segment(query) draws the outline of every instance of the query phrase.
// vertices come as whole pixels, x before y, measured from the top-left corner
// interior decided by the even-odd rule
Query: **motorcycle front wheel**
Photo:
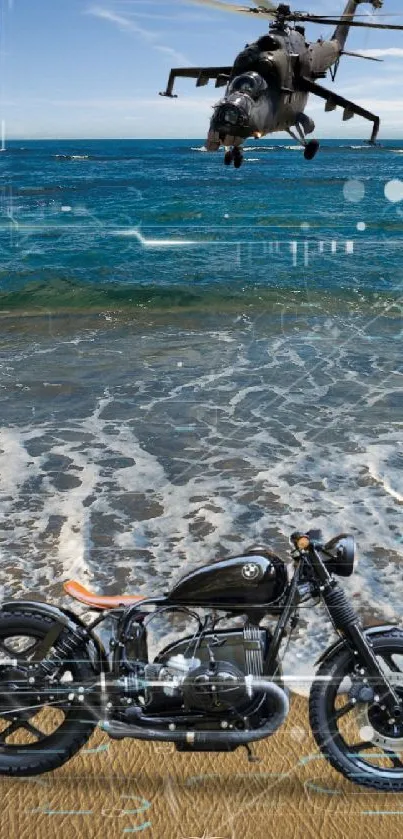
[[[89,708],[75,700],[68,702],[68,687],[78,686],[84,680],[95,676],[86,648],[78,650],[77,660],[64,662],[58,670],[55,685],[55,695],[49,690],[45,698],[36,696],[41,693],[41,686],[29,681],[36,668],[30,664],[41,641],[47,634],[53,622],[51,617],[24,611],[14,612],[0,611],[0,775],[19,776],[29,776],[43,773],[59,767],[72,757],[88,740],[97,723]],[[57,689],[58,685],[62,686],[63,699]]]
[[[391,721],[386,708],[382,709],[382,697],[372,690],[370,680],[347,646],[327,658],[318,670],[310,691],[309,706],[310,723],[314,737],[321,751],[332,766],[352,782],[386,792],[403,792],[403,719]],[[403,632],[397,629],[371,638],[374,653],[385,675],[398,694],[403,698]]]

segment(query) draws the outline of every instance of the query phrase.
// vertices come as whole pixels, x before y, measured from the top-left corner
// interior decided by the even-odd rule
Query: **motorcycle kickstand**
[[[257,756],[253,755],[253,753],[249,745],[244,743],[243,747],[246,749],[248,757],[248,762],[255,763],[261,762],[261,758]]]

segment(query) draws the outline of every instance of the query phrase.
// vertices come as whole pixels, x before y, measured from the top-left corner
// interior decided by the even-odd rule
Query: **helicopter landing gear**
[[[233,162],[233,154],[232,150],[227,150],[225,153],[224,160],[224,164],[228,166]]]
[[[296,126],[299,137],[290,129],[287,130],[287,132],[290,136],[304,147],[304,158],[307,160],[312,160],[318,152],[320,145],[317,140],[313,140],[307,141],[303,132],[299,124],[297,122]]]
[[[312,140],[305,144],[304,153],[304,158],[307,160],[312,160],[318,152],[320,144],[317,140]]]
[[[228,166],[232,163],[236,169],[240,168],[242,164],[244,159],[243,154],[241,150],[237,145],[233,149],[226,150],[224,157],[224,164]]]
[[[233,157],[234,167],[238,169],[239,168],[240,168],[243,162],[243,156],[242,152],[239,147],[235,147],[233,150]]]

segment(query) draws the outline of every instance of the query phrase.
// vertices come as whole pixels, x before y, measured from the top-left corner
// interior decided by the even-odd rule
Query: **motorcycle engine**
[[[148,712],[163,710],[182,709],[207,713],[218,713],[231,709],[242,711],[251,705],[251,699],[245,684],[245,676],[250,675],[258,676],[262,675],[268,640],[267,631],[248,625],[242,630],[231,630],[204,636],[197,648],[196,657],[189,653],[189,639],[185,639],[159,654],[154,663],[146,665],[144,675],[146,684],[145,693],[145,703]]]
[[[247,698],[244,682],[244,674],[235,666],[229,662],[219,662],[208,667],[202,666],[190,671],[183,684],[182,688],[186,705],[190,708],[210,712],[225,710],[242,706]]]

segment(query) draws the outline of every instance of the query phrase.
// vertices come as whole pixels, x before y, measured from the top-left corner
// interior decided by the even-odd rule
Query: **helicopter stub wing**
[[[232,66],[209,67],[173,68],[170,73],[166,90],[160,93],[159,95],[171,98],[177,98],[177,95],[173,94],[173,90],[176,78],[189,78],[196,79],[196,87],[207,85],[211,78],[216,80],[216,87],[224,86],[228,83],[232,70]]]
[[[311,93],[325,100],[326,102],[325,110],[329,111],[334,109],[338,106],[343,107],[343,120],[349,120],[355,115],[360,116],[374,123],[370,141],[371,144],[375,144],[380,126],[380,118],[369,111],[351,101],[305,77],[300,77],[298,84],[299,90]]]

